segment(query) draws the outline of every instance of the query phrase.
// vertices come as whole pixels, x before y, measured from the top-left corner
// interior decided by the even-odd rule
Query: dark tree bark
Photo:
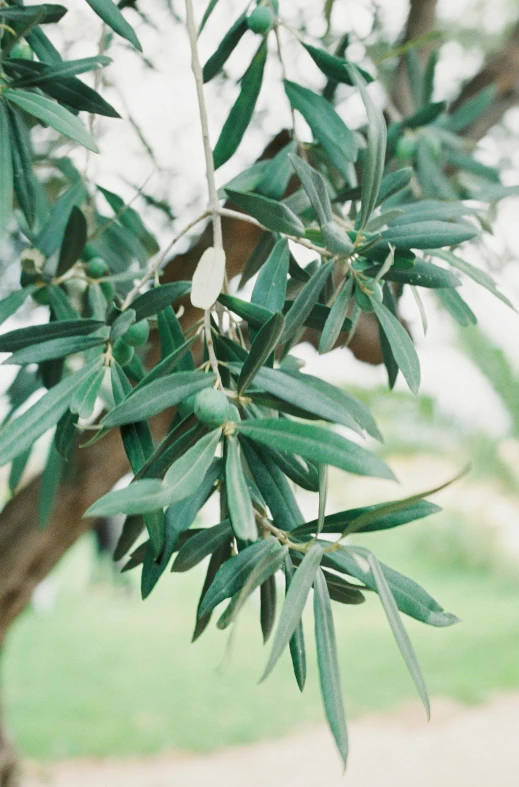
[[[409,12],[401,43],[407,43],[420,38],[434,31],[436,27],[436,10],[438,0],[411,0]],[[405,54],[400,60],[395,75],[392,92],[392,101],[404,117],[411,115],[416,110],[412,96]],[[423,64],[434,47],[434,42],[421,44],[416,50]]]

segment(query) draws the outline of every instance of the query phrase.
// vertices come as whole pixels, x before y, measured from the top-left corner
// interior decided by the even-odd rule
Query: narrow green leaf
[[[408,333],[395,316],[381,303],[374,298],[370,298],[373,308],[391,348],[394,357],[412,393],[417,394],[420,386],[420,362],[413,343]]]
[[[29,114],[50,126],[55,130],[77,142],[93,152],[99,152],[96,142],[79,119],[65,108],[41,95],[20,89],[12,90],[8,89],[4,91],[5,98],[15,104]]]
[[[215,379],[213,374],[200,372],[179,372],[158,379],[134,392],[121,404],[115,408],[103,418],[102,425],[108,427],[117,426],[143,420],[179,403],[191,395],[213,384]]]
[[[382,277],[383,280],[414,286],[436,289],[457,287],[461,285],[461,281],[450,271],[427,261],[418,258],[412,268],[408,270],[395,270],[392,266]],[[366,275],[375,277],[383,269],[378,267],[369,268],[364,271]]]
[[[36,285],[32,284],[13,292],[0,301],[0,325],[4,322],[21,307],[27,298],[39,288]]]
[[[58,262],[57,275],[60,276],[75,264],[83,252],[87,238],[87,227],[86,220],[82,212],[77,206],[73,206],[65,231]]]
[[[277,347],[283,334],[285,326],[285,321],[283,315],[278,312],[274,314],[270,320],[259,330],[253,342],[247,359],[243,365],[240,374],[238,382],[238,393],[245,391],[253,380],[255,376]]]
[[[203,436],[178,459],[169,469],[164,478],[163,484],[165,505],[171,505],[185,498],[196,491],[204,479],[213,462],[214,456],[222,434],[221,429],[216,429]]]
[[[14,496],[18,486],[22,479],[32,452],[33,446],[31,445],[22,453],[13,459],[9,475],[8,483],[9,491]]]
[[[182,546],[172,567],[172,572],[185,572],[197,565],[208,556],[212,554],[224,543],[230,540],[233,534],[232,528],[229,519],[224,521],[212,527],[202,530],[191,538]]]
[[[225,616],[225,625],[220,625],[220,620],[218,623],[218,628],[225,628],[236,620],[244,604],[254,591],[270,579],[274,579],[274,575],[283,563],[288,552],[288,547],[282,547],[277,541],[271,541],[271,548],[258,562],[254,567],[240,591],[235,595],[231,601],[231,607]]]
[[[260,681],[266,680],[294,633],[301,619],[307,599],[323,555],[323,551],[320,545],[315,542],[305,555],[290,584],[284,603],[268,661]]]
[[[428,720],[430,717],[430,705],[426,687],[412,644],[401,620],[395,600],[379,563],[375,556],[371,552],[367,558],[377,589],[380,598],[394,636],[403,658],[415,684],[420,697],[424,705]]]
[[[347,763],[348,753],[348,737],[343,702],[334,625],[329,593],[324,573],[319,567],[315,576],[314,591],[314,611],[317,657],[322,697],[327,719],[345,768]]]
[[[65,231],[73,206],[80,205],[86,196],[86,190],[82,180],[78,180],[61,194],[56,201],[53,206],[49,217],[34,241],[35,247],[39,249],[45,257],[49,257],[55,253],[60,247],[63,241]]]
[[[441,288],[434,291],[438,296],[445,307],[461,326],[466,327],[472,324],[477,324],[477,318],[473,311],[459,294],[454,289],[450,288],[447,289]]]
[[[293,108],[301,113],[311,130],[314,137],[320,144],[332,163],[349,183],[351,176],[351,163],[355,161],[357,156],[357,143],[354,135],[328,101],[316,93],[294,82],[284,81],[285,91]]]
[[[514,310],[514,307],[510,300],[503,294],[498,289],[497,285],[489,274],[485,271],[472,265],[451,252],[443,250],[441,251],[434,251],[433,254],[456,268],[461,272],[468,276],[474,281],[485,288],[508,306]]]
[[[54,439],[57,451],[65,461],[69,460],[72,450],[77,441],[78,431],[76,427],[78,420],[78,415],[74,414],[67,410],[57,423]]]
[[[272,312],[268,309],[255,303],[251,303],[233,296],[221,293],[218,299],[220,303],[249,323],[249,325],[255,328],[261,328],[272,316]]]
[[[107,337],[99,336],[83,336],[75,337],[71,337],[51,339],[37,344],[33,344],[15,352],[3,362],[3,364],[14,365],[24,365],[34,363],[40,363],[58,358],[63,358],[69,355],[86,351],[94,347],[99,347],[105,343]]]
[[[260,587],[260,622],[264,645],[268,641],[273,630],[275,623],[277,603],[277,588],[275,576],[273,573]],[[282,550],[283,558],[288,554],[288,547],[286,550]],[[281,566],[278,563],[276,570]]]
[[[13,330],[0,336],[0,352],[13,352],[29,346],[52,340],[70,337],[81,337],[92,333],[103,327],[103,323],[97,320],[83,319],[76,320],[62,320]]]
[[[361,435],[363,431],[342,401],[339,405],[337,398],[328,397],[324,391],[315,389],[312,384],[306,385],[304,374],[300,374],[297,378],[278,369],[272,369],[265,367],[257,371],[254,381],[254,387],[262,388],[271,394],[298,407],[307,412],[334,423],[339,423],[354,430]],[[231,371],[236,369],[236,365],[230,364]]]
[[[33,155],[29,130],[20,111],[6,103],[4,106],[7,111],[10,128],[10,138],[13,172],[13,182],[15,193],[22,211],[30,228],[33,227],[36,216],[36,206],[38,186],[33,171]]]
[[[195,336],[175,350],[161,361],[136,385],[134,390],[136,391],[154,381],[172,373],[177,366],[181,368],[182,360],[187,357],[192,346],[198,338]]]
[[[299,688],[302,693],[306,680],[306,653],[302,620],[300,620],[292,636],[289,641],[289,646],[294,674]],[[294,569],[290,554],[285,557],[285,594],[288,593],[294,574]]]
[[[164,546],[161,551],[159,560],[155,560],[152,551],[148,550],[144,562],[141,583],[141,591],[143,599],[150,594],[167,566],[174,551],[182,546],[180,540],[181,535],[189,529],[197,516],[199,510],[204,504],[214,489],[215,475],[211,468],[202,478],[202,482],[194,493],[188,497],[168,507],[164,519]]]
[[[283,530],[291,530],[302,524],[303,518],[291,488],[286,477],[268,454],[262,452],[258,445],[253,447],[250,441],[242,438],[240,442],[248,465],[259,490],[266,504],[270,510],[275,524]]]
[[[138,516],[130,516],[125,518],[120,536],[116,545],[113,556],[114,561],[119,561],[127,554],[144,530],[144,523],[142,517]]]
[[[154,511],[160,507],[161,496],[164,492],[161,480],[155,479],[144,479],[135,481],[125,488],[109,492],[97,501],[85,512],[84,516],[88,517],[107,516],[113,516],[120,513],[131,514],[142,513],[142,509]]]
[[[157,324],[160,342],[162,359],[172,355],[176,350],[180,350],[187,343],[179,321],[172,307],[168,306],[157,314]],[[182,371],[191,371],[195,369],[194,361],[191,353],[183,354],[178,367]]]
[[[2,141],[0,148],[0,240],[6,234],[12,213],[13,203],[13,174],[11,144],[11,137],[8,116],[3,101],[0,101],[0,138]]]
[[[247,213],[255,218],[262,224],[269,229],[273,231],[295,236],[300,236],[304,235],[305,229],[303,224],[299,218],[282,202],[269,199],[260,195],[226,189],[227,194],[233,202]]]
[[[448,246],[453,246],[472,239],[478,235],[477,229],[473,226],[457,224],[453,222],[439,221],[424,221],[387,229],[381,235],[379,245],[389,243],[401,248],[432,249]]]
[[[227,598],[231,597],[243,587],[254,567],[273,547],[274,542],[270,539],[261,539],[251,544],[225,562],[218,571],[209,589],[203,599],[198,612],[199,618],[204,616]]]
[[[66,377],[55,385],[33,405],[20,416],[6,424],[0,431],[0,466],[7,464],[14,458],[22,453],[50,428],[56,424],[67,409],[74,391],[84,380],[90,372],[90,368],[86,367],[84,369]]]
[[[481,90],[474,96],[466,101],[448,116],[446,127],[451,131],[458,133],[463,131],[471,125],[488,109],[495,97],[497,87],[496,84],[491,84]]]
[[[405,500],[379,504],[347,510],[326,516],[323,523],[323,532],[348,534],[352,532],[373,532],[397,527],[434,514],[442,510],[440,506],[421,499],[410,498]],[[317,519],[297,527],[294,532],[294,537],[316,534],[318,527]]]
[[[243,471],[240,448],[237,438],[233,435],[226,438],[225,466],[226,496],[230,519],[234,532],[238,538],[244,541],[255,541],[258,536],[250,492]]]
[[[159,313],[178,299],[189,293],[191,288],[191,283],[186,281],[178,281],[159,286],[139,296],[130,304],[136,313],[136,321],[138,322]]]
[[[43,15],[39,24],[48,23],[55,23],[60,21],[67,12],[67,8],[61,5],[55,4],[35,4],[27,7],[19,6],[6,7],[2,8],[2,18],[9,22],[16,24],[23,23],[35,15]]]
[[[110,57],[99,55],[97,56],[61,62],[53,65],[42,63],[28,61],[24,61],[25,66],[29,62],[34,70],[32,76],[28,76],[24,78],[20,78],[15,81],[14,86],[35,86],[55,77],[70,77],[101,68],[108,65],[112,62]]]
[[[209,19],[219,0],[209,0],[208,5],[200,23],[198,30],[198,35],[200,35]]]
[[[111,322],[110,335],[110,341],[112,345],[120,338],[124,336],[128,330],[135,322],[135,309],[129,308],[122,312]]]
[[[272,448],[297,454],[319,464],[330,464],[351,473],[393,479],[394,475],[383,461],[364,449],[330,430],[323,427],[294,422],[283,419],[254,419],[237,425],[236,429],[251,439]]]
[[[445,612],[442,606],[414,581],[391,568],[381,563],[381,568],[386,578],[399,609],[406,614],[424,623],[437,627],[444,627],[452,625],[458,622],[458,618],[454,615]],[[323,560],[323,564],[335,570],[349,575],[358,579],[366,586],[376,591],[377,587],[374,581],[367,559],[369,551],[363,548],[350,546],[340,548],[332,553],[326,554]],[[353,554],[357,555],[359,559],[354,559]],[[330,542],[323,542],[324,546]]]
[[[334,265],[333,260],[321,266],[300,291],[285,318],[285,330],[282,341],[286,342],[293,338],[299,328],[303,325],[310,314],[320,295],[327,281],[333,270]]]
[[[54,508],[64,469],[64,461],[56,448],[53,440],[50,445],[45,466],[41,478],[38,501],[38,524],[40,529],[45,528],[48,524]]]
[[[104,377],[106,369],[103,363],[103,358],[99,358],[92,363],[91,368],[91,374],[79,388],[75,391],[71,401],[70,410],[72,414],[78,414],[80,418],[88,418],[92,415],[95,405]]]
[[[251,121],[261,88],[267,56],[267,43],[263,41],[245,74],[242,80],[240,93],[225,122],[213,152],[214,166],[216,170],[229,160],[234,154],[238,148]]]
[[[289,158],[309,198],[318,221],[321,226],[326,224],[332,220],[332,215],[331,204],[326,183],[322,175],[316,170],[310,166],[302,159],[294,155],[289,155]]]
[[[335,82],[347,84],[351,86],[355,84],[352,79],[350,74],[347,69],[348,61],[340,57],[335,56],[324,50],[303,43],[304,47],[320,70],[331,80]],[[366,82],[372,82],[373,80],[369,73],[357,67],[357,69],[362,75]]]
[[[353,81],[359,90],[366,109],[368,119],[367,140],[362,177],[361,209],[359,230],[362,231],[365,227],[377,202],[384,171],[386,148],[386,125],[382,112],[373,102],[368,92],[366,82],[358,70],[350,64],[347,69]]]
[[[232,546],[230,540],[220,546],[220,547],[211,557],[202,589],[197,609],[197,613],[194,632],[193,631],[192,642],[196,641],[206,629],[210,621],[212,614],[212,610],[200,616],[200,608],[207,592],[212,585],[216,575],[220,568],[228,559],[231,555]]]
[[[142,51],[142,47],[135,32],[131,26],[126,20],[116,4],[110,0],[86,0],[95,13],[116,33],[127,40],[140,51]]]
[[[248,13],[244,12],[238,18],[225,35],[215,51],[204,65],[203,70],[203,78],[205,84],[213,79],[221,70],[247,30],[248,30],[246,19]]]
[[[287,239],[281,239],[275,245],[267,259],[261,268],[251,296],[251,302],[275,313],[281,311],[285,302],[290,254]]]
[[[344,321],[346,317],[351,299],[353,290],[353,277],[351,276],[346,279],[337,295],[325,323],[319,342],[319,353],[324,354],[331,351],[335,345],[343,328]]]

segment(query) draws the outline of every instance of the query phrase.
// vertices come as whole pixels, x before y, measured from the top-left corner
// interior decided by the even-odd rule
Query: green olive
[[[408,134],[399,138],[396,145],[395,154],[396,158],[400,160],[408,160],[413,158],[417,151],[417,141],[414,135],[412,136]]]
[[[112,353],[113,357],[121,366],[125,366],[132,360],[134,353],[134,348],[125,342],[123,338],[118,338],[113,345],[112,349]]]
[[[97,279],[101,278],[105,276],[109,273],[109,268],[107,264],[103,258],[99,257],[93,257],[88,263],[86,267],[87,274],[90,278]]]
[[[224,393],[213,388],[206,388],[196,395],[194,406],[194,413],[198,420],[205,425],[211,427],[216,427],[222,425],[227,419],[229,408],[229,402],[227,397]]]
[[[272,8],[265,6],[259,6],[255,8],[247,19],[247,24],[250,30],[256,34],[266,36],[274,26],[276,18]]]
[[[11,49],[9,57],[11,58],[27,60],[34,60],[34,53],[31,47],[27,42],[23,41],[19,41]]]
[[[146,344],[149,337],[149,326],[147,320],[143,320],[131,325],[124,336],[125,342],[134,347]]]

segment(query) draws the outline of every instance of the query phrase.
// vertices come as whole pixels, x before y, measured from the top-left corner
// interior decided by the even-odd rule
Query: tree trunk
[[[10,735],[3,721],[3,712],[0,704],[0,787],[19,787],[20,783],[20,774],[16,752]]]

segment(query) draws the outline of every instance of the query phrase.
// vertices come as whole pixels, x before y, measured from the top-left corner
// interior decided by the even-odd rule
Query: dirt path
[[[324,727],[313,728],[286,739],[233,748],[212,755],[179,757],[175,755],[130,760],[76,761],[47,767],[29,766],[23,787],[204,787],[339,787],[516,787],[519,783],[519,693],[500,697],[480,707],[467,708],[448,701],[436,700],[433,704],[433,719],[428,726],[423,720],[423,711],[415,704],[395,714],[366,717],[350,725],[351,755],[346,777],[341,778],[340,765],[328,732]]]

